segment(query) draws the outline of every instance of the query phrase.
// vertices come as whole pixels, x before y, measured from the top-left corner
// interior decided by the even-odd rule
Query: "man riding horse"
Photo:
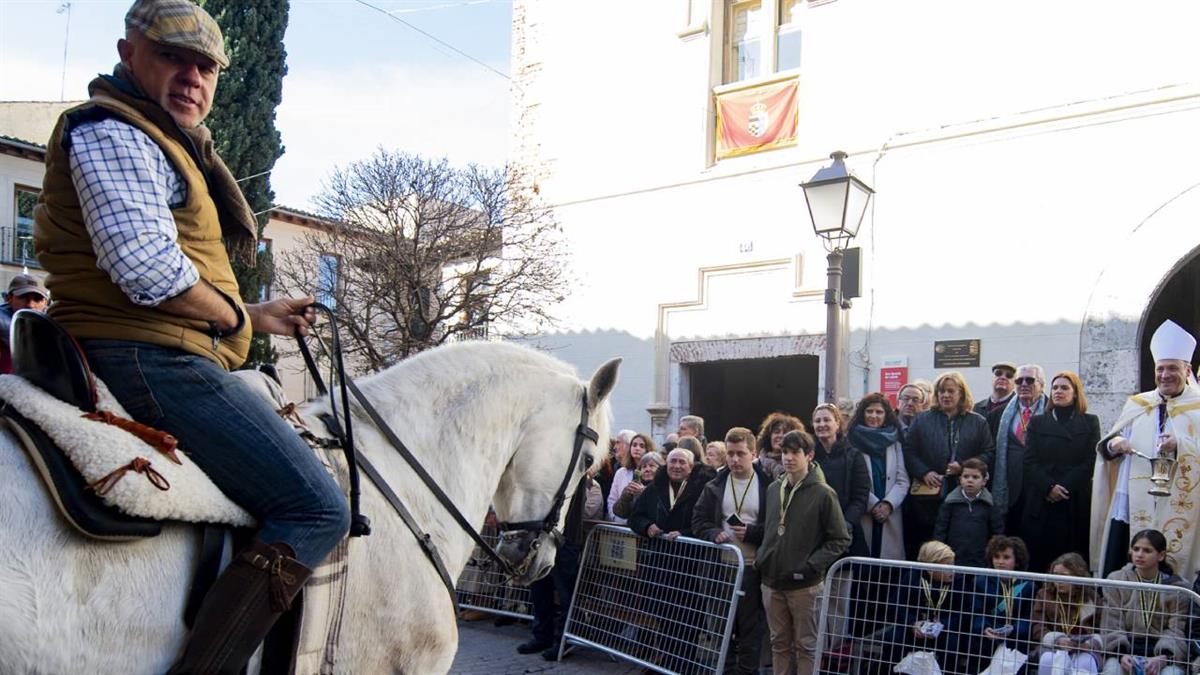
[[[243,305],[222,237],[241,241],[240,251],[254,253],[255,220],[233,176],[213,149],[210,133],[201,124],[210,110],[220,70],[229,64],[219,26],[209,14],[188,0],[136,0],[125,17],[126,34],[117,44],[120,61],[111,76],[99,76],[89,84],[89,101],[62,114],[47,146],[45,183],[36,212],[35,247],[54,301],[48,313],[78,339],[92,368],[136,420],[173,434],[187,453],[227,495],[250,512],[260,524],[256,539],[236,557],[205,598],[186,646],[172,672],[238,672],[317,566],[348,532],[350,516],[345,498],[310,449],[268,405],[230,372],[245,362],[252,330],[283,335],[308,330],[312,297]]]

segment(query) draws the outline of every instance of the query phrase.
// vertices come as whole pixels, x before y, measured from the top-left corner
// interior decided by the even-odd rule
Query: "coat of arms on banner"
[[[755,138],[762,137],[769,125],[769,111],[767,106],[760,101],[751,106],[749,113],[747,124],[747,131]]]

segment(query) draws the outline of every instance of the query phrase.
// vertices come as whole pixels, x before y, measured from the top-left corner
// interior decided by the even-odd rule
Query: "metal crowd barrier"
[[[1200,672],[1200,598],[1190,587],[987,569],[849,557],[834,564],[827,575],[821,604],[816,662],[817,672],[880,675],[884,673],[990,675],[1061,675],[1153,673],[1175,675]]]
[[[736,613],[742,577],[743,558],[738,547],[681,537],[673,541],[638,537],[627,528],[610,525],[597,525],[589,535],[581,556],[579,573],[560,648],[560,658],[569,645],[584,645],[662,673],[722,673]]]
[[[504,574],[496,568],[496,564],[477,547],[458,580],[456,587],[456,594],[460,608],[474,610],[521,619],[532,619],[532,607],[529,588],[509,585]],[[492,527],[485,527],[481,534],[483,539],[493,546],[498,545],[499,535]]]

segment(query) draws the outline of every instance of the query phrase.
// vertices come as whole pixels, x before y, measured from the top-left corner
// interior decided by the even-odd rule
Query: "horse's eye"
[[[590,454],[583,456],[584,465],[585,463],[585,468],[589,468],[593,465],[594,461],[594,457]]]

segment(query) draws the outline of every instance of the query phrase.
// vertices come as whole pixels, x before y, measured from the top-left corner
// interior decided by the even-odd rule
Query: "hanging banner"
[[[908,361],[906,357],[885,357],[882,361],[880,373],[880,392],[888,398],[894,409],[898,403],[897,399],[899,391],[908,381]]]
[[[738,156],[783,146],[795,144],[797,136],[798,118],[797,100],[798,96],[798,79],[792,79],[739,90],[716,94],[717,124],[717,142],[716,155],[718,159]]]

